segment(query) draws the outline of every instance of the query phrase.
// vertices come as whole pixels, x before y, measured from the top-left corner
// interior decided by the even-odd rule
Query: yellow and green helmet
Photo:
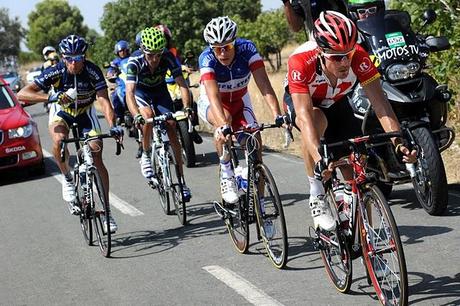
[[[166,39],[163,32],[160,29],[152,27],[147,27],[149,28],[145,28],[142,32],[141,39],[141,46],[142,50],[148,53],[150,52],[154,53],[162,51],[166,46]]]

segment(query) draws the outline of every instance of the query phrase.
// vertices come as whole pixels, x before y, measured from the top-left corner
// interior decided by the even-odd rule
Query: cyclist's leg
[[[135,95],[135,99],[138,107],[139,107],[139,111],[145,119],[153,118],[155,114],[151,106],[152,104],[152,93],[144,90],[138,87],[136,87]],[[142,137],[142,143],[144,154],[150,153],[151,149],[152,127],[152,123],[147,123],[142,126],[143,139]]]
[[[111,96],[111,100],[115,114],[116,114],[117,122],[117,124],[121,124],[124,120],[125,106],[124,108],[123,102],[120,98],[118,91],[119,90],[117,86],[113,92],[112,92]]]

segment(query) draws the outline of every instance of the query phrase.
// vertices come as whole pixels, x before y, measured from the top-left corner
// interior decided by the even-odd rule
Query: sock
[[[64,179],[68,182],[72,182],[73,181],[73,177],[70,171],[65,174],[62,175],[64,175]]]
[[[230,178],[234,176],[233,169],[231,168],[231,164],[230,160],[228,161],[222,161],[221,159],[220,163],[221,171],[222,178]]]
[[[143,150],[142,156],[143,154],[144,158],[150,158],[151,154],[152,151],[150,150],[146,151],[148,150]]]
[[[325,193],[324,187],[321,181],[313,177],[308,176],[308,179],[310,187],[310,198],[315,198],[321,195],[324,195]]]

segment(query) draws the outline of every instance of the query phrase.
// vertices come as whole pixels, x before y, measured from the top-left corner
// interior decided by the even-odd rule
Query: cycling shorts
[[[92,106],[86,109],[85,112],[79,113],[78,115],[74,116],[64,111],[61,106],[57,103],[51,103],[49,115],[49,125],[56,123],[63,123],[70,130],[73,123],[77,123],[78,125],[79,136],[82,137],[84,133],[89,133],[90,136],[93,136],[101,134],[101,126],[97,117],[96,109]]]
[[[154,111],[156,115],[160,115],[168,112],[172,112],[173,107],[173,103],[170,95],[165,84],[161,86],[151,89],[147,89],[137,86],[135,92],[135,98],[138,108],[151,107]]]

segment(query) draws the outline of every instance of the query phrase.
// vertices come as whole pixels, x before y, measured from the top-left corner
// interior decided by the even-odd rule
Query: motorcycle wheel
[[[184,163],[188,169],[195,166],[196,160],[194,144],[188,131],[188,120],[182,120],[177,122],[177,126],[179,139],[181,143],[182,149],[182,155]]]
[[[415,166],[416,174],[412,180],[417,199],[426,212],[431,215],[442,215],[446,210],[448,202],[448,191],[447,180],[444,165],[441,156],[431,133],[426,127],[419,127],[411,131],[415,140],[419,147],[421,152],[418,152],[418,158]]]

